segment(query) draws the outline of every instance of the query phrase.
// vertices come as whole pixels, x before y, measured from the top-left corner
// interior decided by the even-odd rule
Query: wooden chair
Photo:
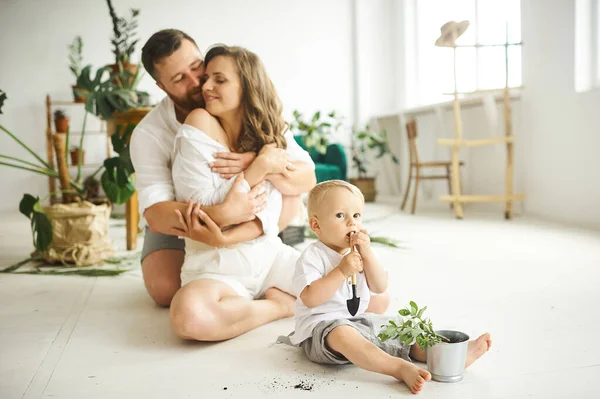
[[[447,180],[449,194],[452,194],[452,176],[451,171],[452,161],[421,162],[419,159],[416,140],[417,136],[417,131],[416,120],[407,121],[406,127],[409,146],[410,163],[409,172],[409,176],[404,197],[401,208],[404,211],[406,204],[413,179],[415,179],[415,185],[412,203],[412,208],[411,213],[414,214],[416,209],[416,203],[418,192],[419,184],[421,180],[439,180],[443,179]],[[422,175],[420,170],[429,168],[446,168],[446,175]],[[464,162],[460,161],[458,166],[463,166]],[[450,205],[452,209],[453,204]],[[413,175],[413,169],[415,172]]]

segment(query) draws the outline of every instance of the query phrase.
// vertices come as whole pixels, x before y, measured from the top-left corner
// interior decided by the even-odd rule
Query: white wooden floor
[[[454,384],[428,383],[418,397],[427,398],[600,398],[600,286],[600,234],[524,219],[505,222],[500,214],[467,214],[466,220],[454,220],[449,212],[425,213],[415,216],[398,213],[393,207],[370,205],[365,217],[380,219],[368,225],[373,234],[394,237],[402,242],[402,251],[377,246],[377,253],[390,270],[391,314],[411,300],[426,306],[436,328],[459,328],[474,337],[489,330],[493,339],[492,350],[467,370],[464,381]],[[138,270],[123,276],[102,278],[0,275],[0,398],[314,398],[392,398],[413,396],[402,383],[349,366],[325,367],[309,363],[298,349],[274,344],[277,336],[291,332],[293,319],[277,321],[228,342],[213,344],[182,342],[169,329],[168,310],[155,307],[145,292]],[[28,223],[22,215],[0,215],[0,266],[4,267],[27,256],[31,243]],[[121,244],[124,229],[113,232]]]

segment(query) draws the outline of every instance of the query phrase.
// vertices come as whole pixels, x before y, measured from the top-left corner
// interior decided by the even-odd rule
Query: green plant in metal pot
[[[420,309],[414,301],[410,301],[409,306],[398,311],[397,319],[389,320],[388,324],[382,325],[383,330],[378,334],[378,338],[383,342],[392,339],[397,339],[405,346],[410,346],[416,343],[424,350],[442,341],[449,341],[446,337],[440,335],[435,332],[430,319],[422,317],[427,308],[426,306]]]

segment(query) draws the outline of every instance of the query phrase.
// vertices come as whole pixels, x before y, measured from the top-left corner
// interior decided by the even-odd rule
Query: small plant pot
[[[76,85],[72,85],[72,88],[74,100],[75,103],[85,103],[87,99],[87,93],[90,93],[86,90],[82,89]]]
[[[428,348],[426,352],[428,369],[432,376],[432,379],[439,382],[458,382],[463,379],[467,354],[469,337],[467,334],[458,331],[448,330],[440,330],[435,332],[449,339],[451,342],[442,342]]]
[[[71,164],[75,166],[78,165],[79,159],[79,150],[77,149],[72,149],[74,150],[70,150]],[[82,150],[82,165],[86,164],[85,163],[85,150]]]
[[[69,123],[69,119],[67,118],[62,118],[60,119],[55,119],[55,128],[57,133],[66,133],[68,129]]]
[[[356,186],[362,193],[365,199],[365,202],[374,202],[376,198],[377,193],[375,187],[375,178],[349,178],[350,183]]]
[[[137,72],[138,66],[137,64],[124,63],[122,66],[124,71],[128,71],[132,74],[127,78],[127,82],[123,82],[123,77],[114,77],[115,82],[121,85],[130,86],[133,82],[134,76]],[[111,64],[106,66],[111,67],[111,76],[115,75],[119,73],[119,64]]]

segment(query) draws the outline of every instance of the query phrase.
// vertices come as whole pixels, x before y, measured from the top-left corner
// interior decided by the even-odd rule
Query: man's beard
[[[202,94],[198,100],[194,99],[195,94],[201,93],[201,89],[196,90],[198,91],[193,91],[189,93],[184,97],[177,97],[168,93],[169,96],[178,107],[185,110],[189,112],[197,108],[205,108],[205,102]]]

